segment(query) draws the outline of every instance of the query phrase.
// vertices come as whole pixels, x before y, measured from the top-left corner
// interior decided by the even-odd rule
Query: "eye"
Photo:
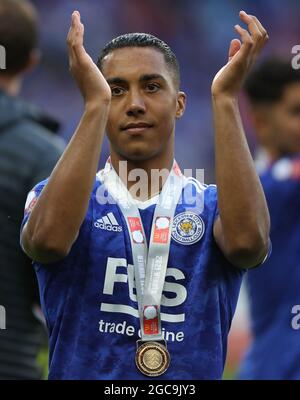
[[[113,96],[119,96],[123,94],[124,93],[124,89],[120,87],[112,87],[111,90]]]
[[[148,83],[146,87],[147,91],[153,93],[153,92],[157,92],[159,88],[159,85],[154,83]]]

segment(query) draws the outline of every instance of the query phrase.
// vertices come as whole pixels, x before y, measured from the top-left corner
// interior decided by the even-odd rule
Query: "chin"
[[[150,156],[152,155],[147,154],[144,152],[135,152],[134,153],[130,153],[122,154],[124,155],[122,156],[128,160],[133,161],[145,161],[153,157]]]
[[[159,149],[153,150],[155,149],[150,150],[148,146],[138,146],[118,152],[121,156],[128,160],[133,161],[145,161],[154,157],[159,153]]]

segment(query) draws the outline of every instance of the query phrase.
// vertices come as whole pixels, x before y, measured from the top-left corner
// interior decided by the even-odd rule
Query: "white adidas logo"
[[[101,229],[109,231],[117,232],[121,232],[122,230],[122,228],[118,223],[112,212],[110,212],[105,216],[97,220],[94,224],[95,227]]]

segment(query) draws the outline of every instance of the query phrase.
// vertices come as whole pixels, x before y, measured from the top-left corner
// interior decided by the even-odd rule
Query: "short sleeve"
[[[21,228],[20,231],[22,232],[23,229],[28,220],[31,213],[43,189],[49,180],[47,179],[39,183],[28,193],[27,198],[25,205],[24,212],[24,216],[21,224]]]

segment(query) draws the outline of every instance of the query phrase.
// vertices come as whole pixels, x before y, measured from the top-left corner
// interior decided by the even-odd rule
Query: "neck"
[[[5,76],[0,74],[0,88],[7,94],[11,96],[15,96],[19,95],[21,86],[21,79],[18,77]]]
[[[113,167],[131,194],[131,196],[140,200],[144,201],[158,194],[161,190],[168,177],[173,165],[174,153],[162,155],[160,154],[149,159],[139,161],[133,160],[129,160],[111,151],[111,162]],[[124,161],[127,163],[120,163],[120,161]]]

